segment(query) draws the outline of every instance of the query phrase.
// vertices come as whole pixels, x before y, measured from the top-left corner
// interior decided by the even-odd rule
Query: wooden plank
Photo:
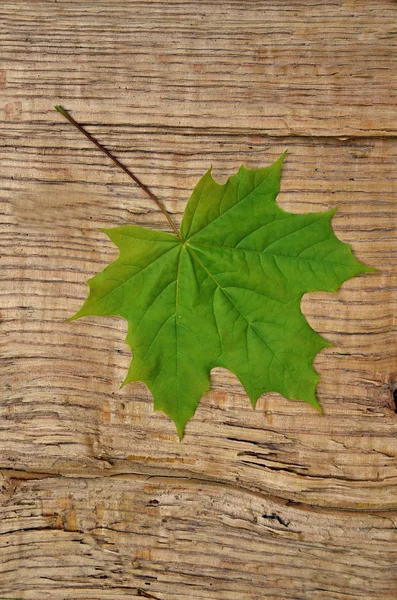
[[[347,599],[394,600],[397,593],[396,559],[397,409],[393,396],[397,383],[395,331],[396,297],[396,45],[397,3],[385,0],[364,3],[350,0],[322,4],[307,0],[288,2],[172,2],[31,0],[25,3],[2,2],[3,42],[0,159],[5,171],[0,172],[2,381],[0,408],[0,467],[3,476],[0,500],[0,595],[30,600],[138,598],[139,588],[162,600]],[[222,182],[243,163],[253,168],[268,164],[288,148],[279,203],[292,212],[321,211],[340,206],[332,221],[338,237],[351,244],[357,257],[380,270],[345,283],[337,294],[306,294],[301,305],[312,327],[335,344],[318,355],[315,365],[321,376],[318,392],[324,415],[299,402],[289,402],[275,393],[262,397],[254,411],[236,377],[220,368],[213,371],[211,391],[204,396],[181,444],[168,417],[153,410],[150,394],[142,383],[118,389],[129,363],[125,321],[111,317],[65,322],[87,295],[85,281],[118,255],[114,247],[96,228],[132,223],[167,230],[167,222],[153,204],[51,108],[60,101],[159,196],[179,223],[192,187],[211,163],[216,178]]]
[[[140,588],[162,600],[172,600],[176,597],[241,600],[310,598],[316,600],[335,599],[344,596],[350,598],[392,599],[395,591],[395,568],[397,557],[396,512],[366,513],[312,509],[274,500],[233,487],[183,479],[132,477],[116,478],[75,478],[61,477],[27,481],[12,479],[4,491],[0,543],[6,558],[0,567],[0,577],[5,578],[4,595],[17,594],[27,599],[67,597],[85,600],[115,598],[122,600],[137,597]]]
[[[298,0],[286,3],[282,0],[252,2],[239,0],[187,2],[182,0],[129,1],[33,0],[24,3],[7,0],[2,3],[3,26],[2,67],[4,119],[45,125],[55,117],[50,113],[52,104],[62,103],[85,112],[89,121],[103,123],[192,127],[231,128],[243,135],[257,131],[275,135],[331,136],[358,135],[395,136],[397,127],[397,81],[395,67],[397,56],[397,6],[393,0],[366,2],[359,0],[337,0],[331,3],[314,0]]]

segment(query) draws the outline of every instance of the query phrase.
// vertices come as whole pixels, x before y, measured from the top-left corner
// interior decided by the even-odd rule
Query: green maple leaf
[[[318,351],[331,344],[310,327],[300,309],[302,294],[313,291],[337,291],[342,282],[360,273],[375,271],[355,260],[349,245],[339,241],[331,229],[333,211],[307,214],[294,214],[283,211],[276,203],[284,155],[270,167],[254,170],[243,167],[223,185],[216,182],[209,171],[199,181],[186,207],[179,236],[136,226],[126,226],[103,230],[120,250],[119,258],[88,282],[90,290],[88,299],[72,319],[90,315],[118,315],[128,320],[127,342],[134,354],[124,384],[140,380],[147,385],[154,397],[154,408],[164,411],[175,423],[181,439],[187,421],[193,416],[202,394],[209,389],[210,372],[213,367],[223,367],[236,374],[254,405],[261,394],[268,392],[280,392],[285,398],[305,401],[319,409],[315,391],[319,377],[312,364]]]

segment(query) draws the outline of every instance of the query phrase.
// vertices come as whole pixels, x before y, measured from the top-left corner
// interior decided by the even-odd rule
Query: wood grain
[[[396,316],[397,4],[392,1],[280,2],[172,2],[31,0],[25,3],[3,2],[0,9],[2,27],[0,177],[1,228],[1,330],[0,468],[2,473],[0,535],[0,596],[33,600],[114,600],[150,595],[161,600],[288,600],[394,600],[397,595],[397,437],[397,409],[393,394],[397,388]],[[104,317],[66,323],[87,295],[85,282],[118,254],[98,228],[131,223],[167,230],[165,217],[147,197],[52,109],[60,102],[162,199],[179,223],[192,187],[211,163],[215,178],[222,182],[243,163],[252,168],[264,166],[288,148],[279,203],[292,212],[320,211],[339,206],[332,223],[339,238],[352,244],[356,256],[380,271],[347,281],[337,294],[306,294],[301,305],[312,327],[335,344],[318,355],[315,365],[322,378],[317,393],[325,415],[273,393],[262,396],[254,412],[237,378],[220,368],[212,372],[212,390],[204,396],[181,444],[168,417],[153,410],[150,394],[142,383],[118,389],[130,361],[124,320]]]

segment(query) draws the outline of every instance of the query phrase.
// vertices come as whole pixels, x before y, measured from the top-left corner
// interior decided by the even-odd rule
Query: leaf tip
[[[125,387],[129,382],[130,384],[130,381],[128,377],[129,377],[128,373],[127,375],[120,385],[119,389],[121,389]]]
[[[175,425],[177,430],[177,434],[180,442],[182,440],[184,436],[186,423],[188,421],[178,422],[172,418],[172,422],[173,421]]]
[[[79,317],[79,312],[77,312],[77,313],[65,319],[65,322],[71,322],[78,319]]]
[[[335,213],[339,210],[340,206],[338,205],[328,211],[328,213],[330,216],[331,219]]]
[[[255,409],[257,404],[258,398],[259,400],[260,395],[256,394],[256,395],[251,394],[247,392],[247,394],[250,400],[252,406],[255,411]]]
[[[285,150],[280,156],[271,166],[272,170],[273,168],[276,174],[277,172],[277,177],[279,178],[281,177],[281,173],[285,159],[287,154],[287,150]]]
[[[80,309],[73,315],[66,319],[68,322],[74,321],[82,317],[88,316],[92,316],[89,311],[87,313],[87,306],[86,308],[87,300]]]
[[[111,240],[110,233],[111,228],[104,228],[101,227],[97,228],[98,231],[105,234]]]
[[[285,160],[287,154],[287,150],[285,150],[273,164],[272,166],[275,167],[279,167],[281,172],[281,169]]]
[[[324,410],[320,404],[319,404],[317,400],[316,401],[316,402],[311,405],[315,408],[315,410],[321,414],[324,414]]]
[[[381,273],[382,271],[380,269],[370,266],[363,264],[363,272],[366,273]]]
[[[314,394],[310,394],[310,397],[306,398],[305,401],[309,404],[318,412],[323,414],[324,412],[316,397],[315,392],[312,393]]]

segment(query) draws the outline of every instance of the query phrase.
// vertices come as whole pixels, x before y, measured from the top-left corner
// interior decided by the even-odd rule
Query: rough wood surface
[[[0,596],[33,600],[119,600],[138,597],[190,600],[394,600],[397,596],[397,411],[393,395],[397,380],[396,340],[397,46],[397,3],[391,0],[317,2],[308,0],[224,1],[215,2],[31,0],[1,3],[1,223],[1,310],[2,346],[0,420]],[[311,325],[335,345],[320,353],[315,364],[322,378],[317,390],[325,415],[272,393],[262,397],[254,412],[236,377],[220,369],[213,371],[212,390],[204,396],[181,444],[168,417],[153,410],[151,396],[141,383],[118,390],[130,360],[123,321],[112,317],[65,322],[86,296],[85,281],[118,254],[98,228],[133,223],[166,230],[167,222],[153,204],[52,108],[61,103],[160,196],[179,222],[193,184],[212,162],[214,176],[223,182],[242,162],[253,168],[265,165],[288,148],[279,203],[293,212],[317,211],[339,206],[333,221],[338,237],[352,244],[357,257],[379,269],[378,274],[362,276],[345,283],[337,294],[306,294],[302,305]]]

